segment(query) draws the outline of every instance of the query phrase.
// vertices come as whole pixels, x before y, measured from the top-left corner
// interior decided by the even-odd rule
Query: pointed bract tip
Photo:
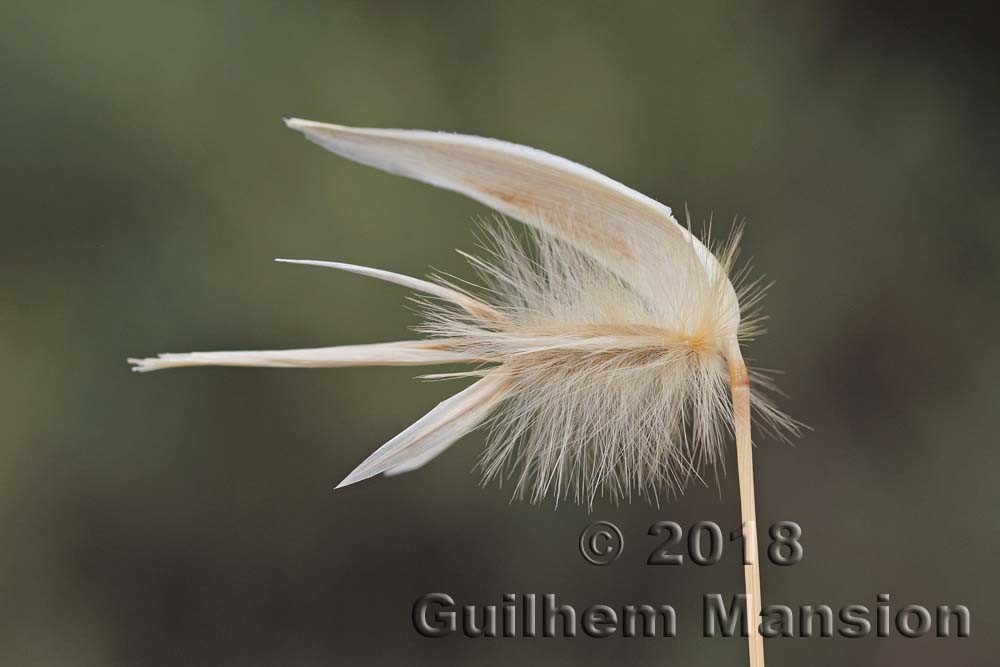
[[[353,478],[353,475],[349,475],[349,476],[340,482],[334,489],[339,489],[353,484],[360,480]]]
[[[283,119],[287,127],[307,135],[324,129],[329,130],[334,130],[349,129],[340,125],[328,123],[322,123],[305,119],[291,117],[287,117]]]
[[[310,134],[314,134],[316,129],[319,124],[313,121],[291,117],[283,119],[287,128],[300,132],[308,138]]]
[[[343,269],[348,268],[356,268],[352,265],[336,262],[332,262],[316,260],[306,260],[282,258],[277,258],[273,261],[284,263],[303,265],[318,266],[330,268],[339,268]]]

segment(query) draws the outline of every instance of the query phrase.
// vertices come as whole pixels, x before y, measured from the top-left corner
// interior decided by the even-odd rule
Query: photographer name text
[[[424,637],[439,638],[455,635],[471,638],[571,638],[579,636],[602,638],[614,636],[673,638],[678,634],[678,614],[671,604],[592,605],[581,609],[559,601],[554,593],[505,593],[499,603],[481,605],[460,603],[450,594],[437,592],[423,595],[412,605],[412,620],[415,630]],[[852,604],[841,607],[819,604],[796,607],[773,605],[764,606],[757,629],[766,638],[793,637],[830,637],[861,638],[867,636],[917,638],[930,636],[943,638],[971,636],[971,613],[965,605],[940,605],[931,608],[917,604],[893,605],[888,594],[879,593],[873,605]],[[704,637],[746,637],[748,632],[745,596],[714,593],[702,596],[701,630]]]

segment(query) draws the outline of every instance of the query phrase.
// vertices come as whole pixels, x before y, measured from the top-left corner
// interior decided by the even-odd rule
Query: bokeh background
[[[890,593],[893,605],[967,604],[973,620],[971,639],[782,639],[767,642],[769,665],[995,665],[1000,543],[997,470],[1000,261],[996,55],[990,6],[960,3],[923,11],[887,3],[260,2],[6,0],[0,10],[2,260],[0,269],[0,665],[423,665],[746,664],[744,640],[700,637],[700,595],[740,592],[743,577],[735,548],[716,567],[648,567],[653,520],[713,521],[732,529],[739,519],[734,460],[720,488],[696,486],[664,505],[532,506],[509,502],[510,489],[479,486],[474,467],[482,437],[471,436],[422,471],[333,491],[334,484],[375,448],[455,389],[455,384],[414,382],[415,368],[313,371],[209,369],[130,375],[123,359],[162,351],[301,347],[400,339],[416,321],[400,288],[357,277],[273,264],[274,256],[339,259],[422,276],[431,267],[469,276],[455,249],[472,247],[472,220],[488,211],[461,197],[355,165],[325,153],[282,126],[289,115],[356,125],[444,129],[511,139],[578,160],[703,220],[714,214],[719,236],[736,216],[748,219],[745,251],[776,284],[768,300],[772,332],[751,349],[759,365],[784,369],[785,409],[814,428],[793,447],[761,438],[756,459],[759,521],[795,520],[803,526],[804,560],[793,568],[763,567],[766,602],[874,606],[877,592]],[[424,639],[410,627],[412,602],[432,590],[450,593],[462,604],[498,603],[503,592],[550,592],[581,609],[593,603],[673,603],[681,619],[677,639]],[[590,566],[576,553],[579,531],[596,518],[618,522],[627,538],[624,557],[606,569]]]

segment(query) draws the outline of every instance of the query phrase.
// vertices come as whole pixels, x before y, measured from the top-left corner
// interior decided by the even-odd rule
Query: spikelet
[[[358,265],[311,260],[277,260],[335,268],[393,282],[433,297],[422,301],[426,340],[299,350],[164,354],[152,359],[129,359],[137,371],[200,365],[307,367],[473,363],[476,369],[447,375],[481,377],[372,454],[339,485],[347,485],[381,473],[396,474],[421,467],[473,429],[489,421],[490,435],[480,463],[485,480],[512,475],[517,496],[539,502],[548,495],[590,505],[599,494],[616,500],[681,490],[688,480],[723,462],[724,443],[734,430],[728,357],[741,341],[763,332],[758,306],[766,287],[748,280],[749,266],[736,270],[740,225],[714,254],[689,231],[674,221],[669,209],[589,169],[536,150],[499,141],[439,133],[354,129],[293,120],[288,123],[317,143],[353,159],[469,194],[531,225],[522,240],[500,215],[483,228],[482,256],[466,255],[484,283],[472,291],[441,278],[424,280]],[[798,424],[779,411],[764,392],[772,386],[765,375],[751,372],[756,382],[752,401],[759,424],[780,437],[797,432]]]
[[[674,219],[670,208],[586,167],[534,149],[491,139],[421,131],[362,129],[291,119],[285,122],[318,145],[355,161],[461,193],[529,226],[529,238],[524,242],[502,221],[486,229],[485,257],[468,256],[485,284],[477,294],[440,278],[430,281],[350,264],[308,260],[278,260],[336,268],[393,282],[425,294],[423,340],[300,350],[189,353],[128,360],[137,371],[200,365],[295,367],[471,363],[474,370],[427,377],[473,376],[477,379],[375,451],[341,482],[340,487],[381,474],[394,475],[419,468],[483,423],[491,423],[489,443],[480,461],[486,479],[513,475],[517,495],[537,501],[551,494],[589,505],[599,493],[615,499],[679,490],[690,478],[723,462],[723,446],[730,433],[735,439],[746,553],[753,556],[744,565],[748,619],[759,619],[761,607],[751,435],[751,409],[761,427],[780,437],[798,434],[799,424],[779,411],[766,394],[775,388],[766,373],[747,370],[740,345],[763,331],[758,305],[766,288],[748,278],[751,267],[735,268],[740,228],[714,253]],[[756,629],[748,637],[750,667],[764,667],[762,636]]]

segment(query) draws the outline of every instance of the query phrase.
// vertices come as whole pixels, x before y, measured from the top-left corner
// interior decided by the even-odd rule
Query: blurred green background
[[[1000,543],[997,471],[1000,257],[996,56],[988,5],[919,12],[866,3],[280,2],[6,1],[0,9],[0,51],[3,238],[0,256],[0,665],[746,664],[744,640],[700,637],[700,595],[742,591],[739,554],[731,547],[716,567],[648,567],[653,520],[715,521],[728,530],[739,522],[734,459],[720,487],[695,487],[663,506],[534,507],[509,501],[509,488],[480,487],[473,468],[482,440],[476,434],[419,472],[333,491],[333,486],[370,452],[455,389],[456,384],[415,382],[415,368],[313,371],[201,369],[135,376],[123,359],[166,351],[300,347],[401,339],[415,322],[400,288],[353,276],[273,264],[272,257],[335,258],[422,276],[431,267],[469,276],[455,249],[472,247],[472,219],[488,211],[461,197],[355,165],[325,153],[282,126],[283,115],[365,126],[444,129],[504,138],[578,160],[701,220],[714,213],[719,236],[735,216],[748,218],[745,251],[776,284],[767,301],[771,331],[750,353],[760,365],[784,369],[785,409],[814,428],[794,448],[761,438],[756,459],[760,524],[792,519],[803,525],[804,560],[794,567],[763,566],[765,602],[874,606],[877,592],[891,593],[893,604],[967,604],[973,612],[971,639],[779,639],[767,644],[769,665],[995,665]],[[498,603],[503,592],[550,592],[581,609],[595,603],[673,603],[681,619],[677,639],[423,639],[410,627],[411,604],[432,590],[450,593],[462,604]],[[576,553],[579,531],[595,519],[613,520],[625,531],[626,554],[610,568],[591,567]]]

